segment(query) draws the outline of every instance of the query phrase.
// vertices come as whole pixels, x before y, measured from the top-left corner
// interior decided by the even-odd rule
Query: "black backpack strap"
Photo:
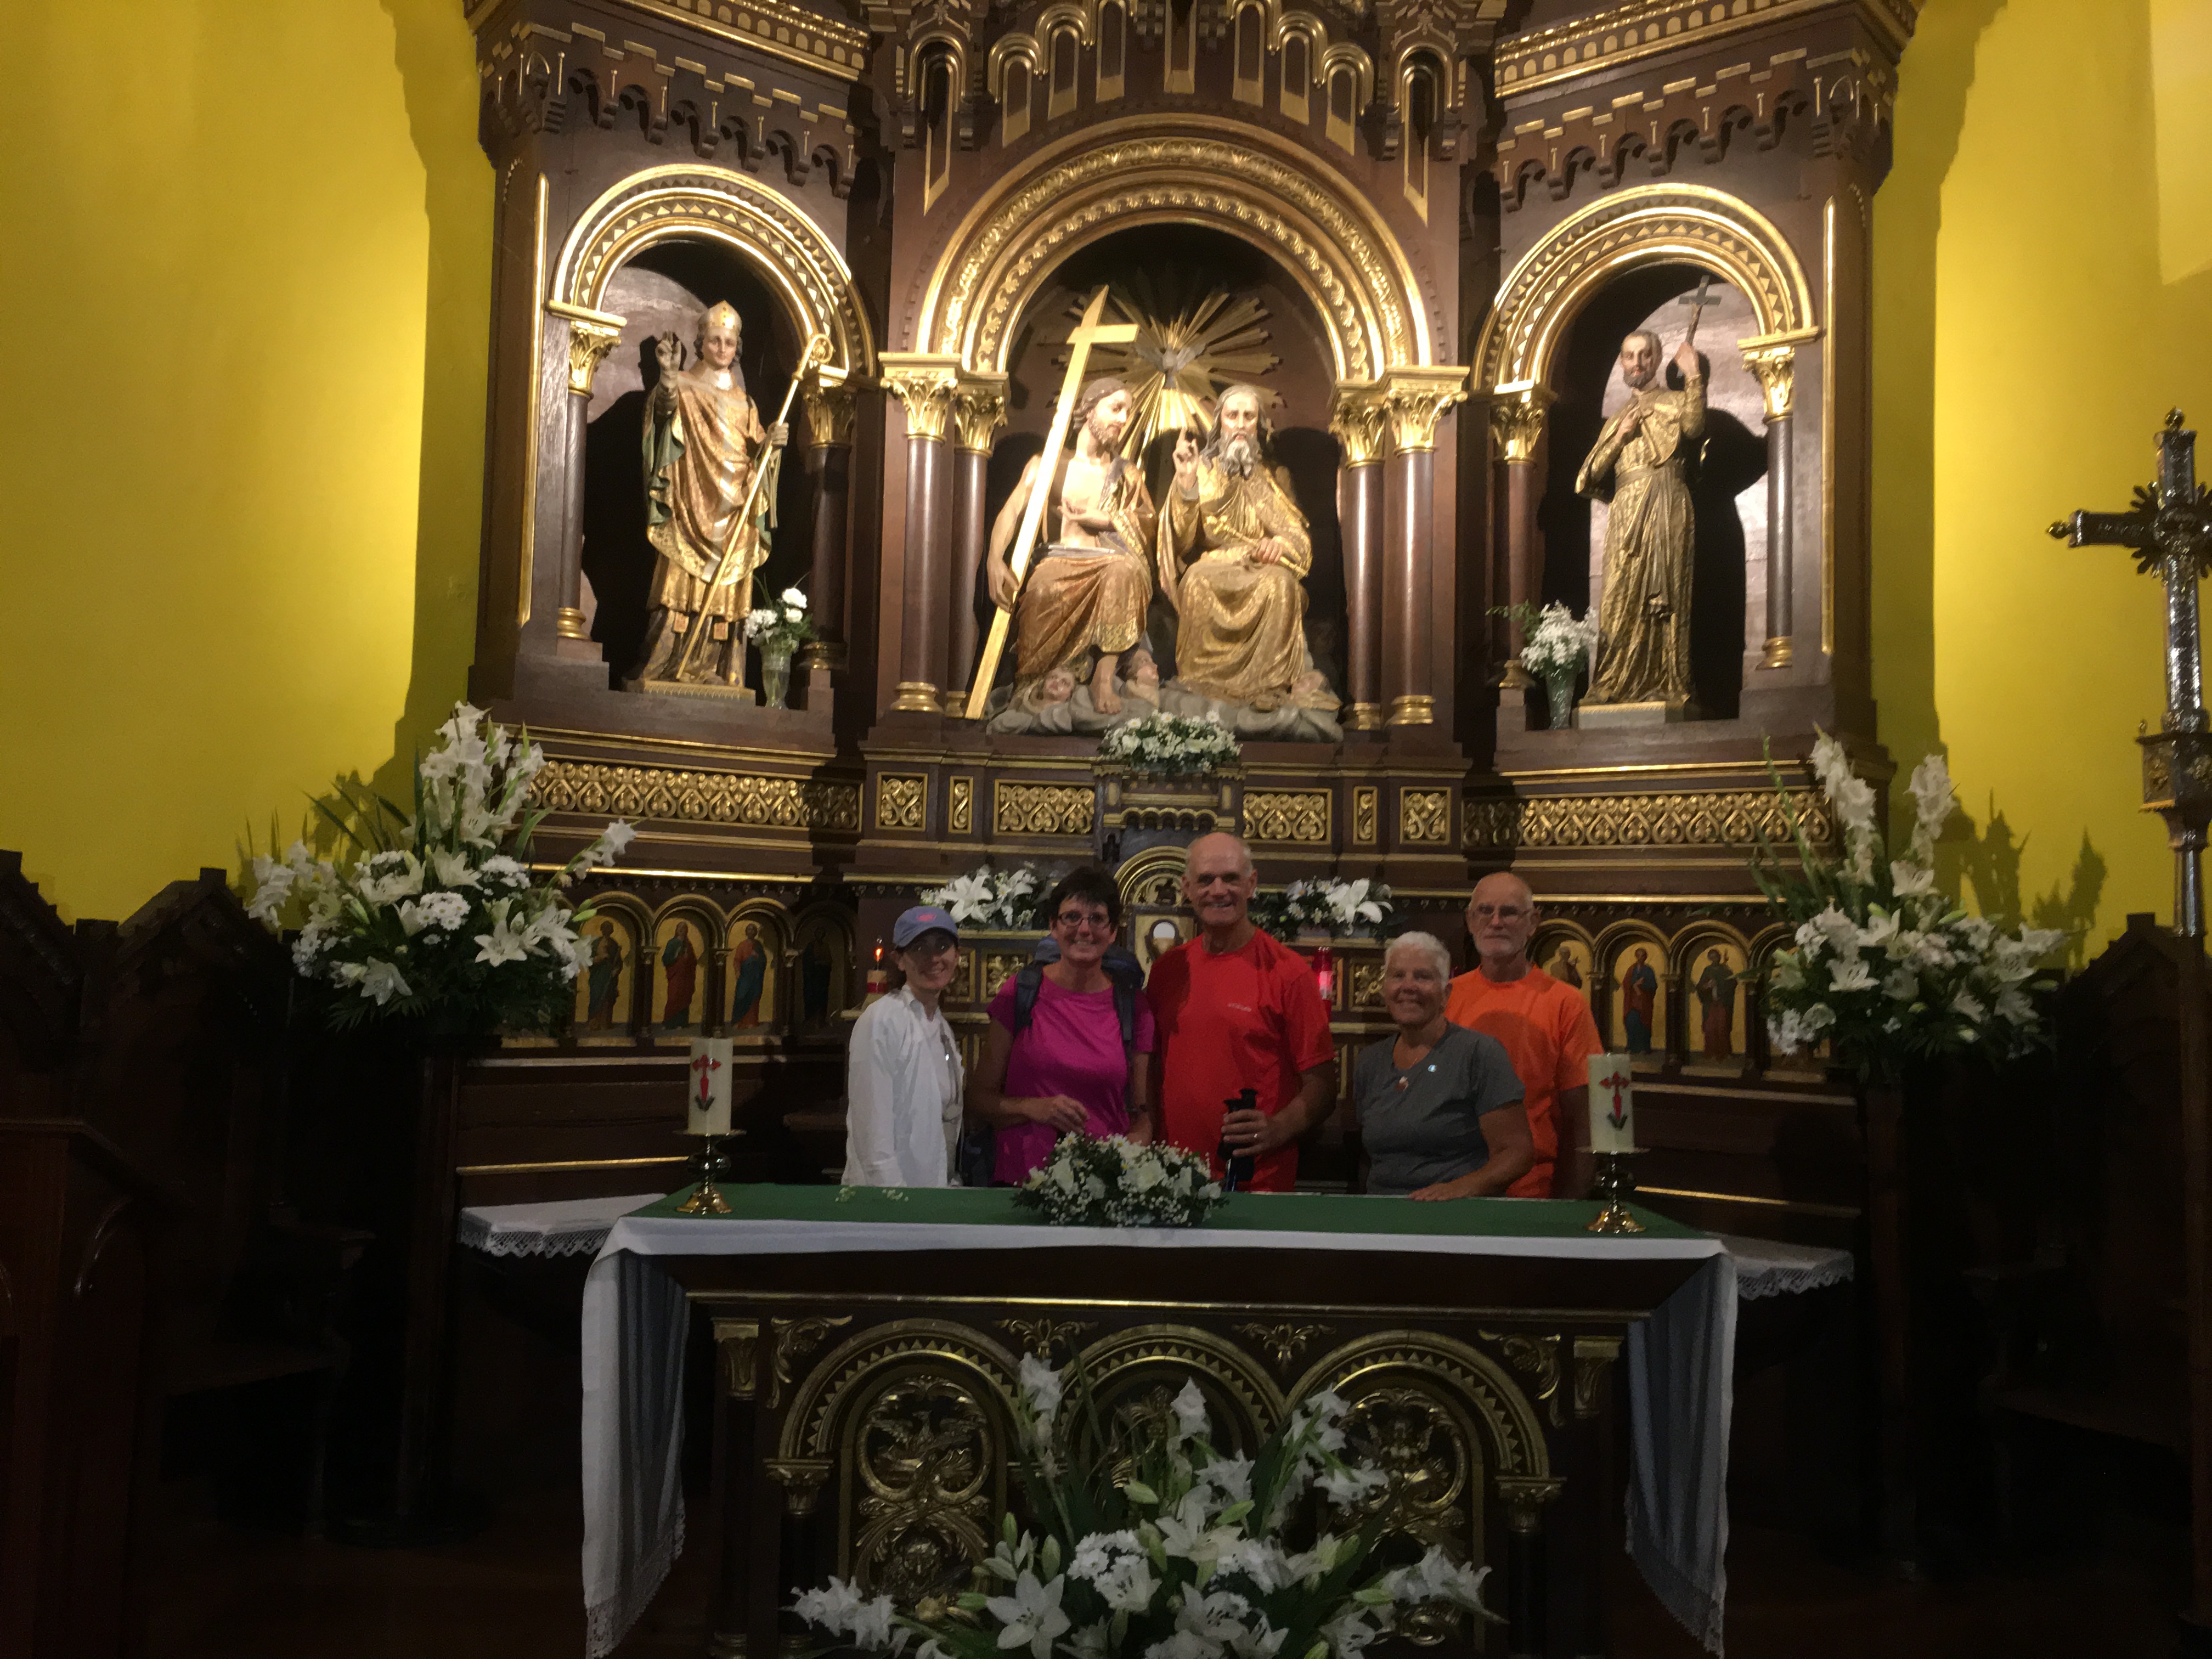
[[[1138,993],[1136,988],[1125,980],[1117,977],[1114,983],[1115,1006],[1120,1025],[1126,1060],[1133,1058],[1135,1052]]]
[[[1019,969],[1015,980],[1015,993],[1010,1035],[1017,1037],[1026,1030],[1031,1019],[1035,1005],[1038,998],[1043,974],[1043,964],[1032,962]]]

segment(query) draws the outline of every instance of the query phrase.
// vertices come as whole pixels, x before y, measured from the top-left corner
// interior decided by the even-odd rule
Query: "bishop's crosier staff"
[[[750,521],[767,469],[757,457],[748,492],[732,521],[708,590],[708,594],[722,585],[745,525]],[[801,383],[811,370],[828,361],[831,344],[826,334],[817,332],[809,337],[774,426],[784,426]],[[690,630],[670,678],[679,681],[689,666],[700,637],[708,631],[703,610],[698,624]]]

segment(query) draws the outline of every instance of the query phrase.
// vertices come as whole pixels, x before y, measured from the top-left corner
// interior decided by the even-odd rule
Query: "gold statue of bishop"
[[[673,332],[659,336],[657,355],[661,372],[651,395],[643,435],[648,538],[657,552],[647,652],[640,678],[675,680],[680,661],[685,680],[732,685],[742,679],[744,659],[741,620],[749,610],[752,575],[767,557],[777,472],[787,428],[763,427],[738,362],[742,325],[734,307],[718,301],[700,318],[696,362],[684,368],[680,344]],[[708,640],[684,656],[686,635],[701,625],[711,629]],[[757,493],[753,489],[755,468],[767,470]]]

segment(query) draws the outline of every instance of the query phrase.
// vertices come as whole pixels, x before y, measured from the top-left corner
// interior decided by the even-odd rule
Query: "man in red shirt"
[[[1478,883],[1467,909],[1468,927],[1479,957],[1478,968],[1453,980],[1445,1012],[1449,1022],[1486,1034],[1502,1042],[1523,1088],[1535,1163],[1508,1191],[1514,1197],[1580,1196],[1589,1182],[1587,1165],[1588,1057],[1604,1052],[1589,1005],[1581,994],[1532,964],[1528,948],[1541,916],[1528,885],[1516,875],[1499,872]],[[1574,1154],[1560,1170],[1562,1137]]]
[[[1297,1141],[1334,1108],[1336,1091],[1329,1013],[1306,961],[1255,927],[1247,914],[1258,882],[1249,851],[1237,836],[1216,833],[1199,838],[1189,848],[1182,891],[1200,925],[1201,935],[1163,954],[1154,964],[1146,988],[1156,1025],[1152,1099],[1159,1103],[1165,1140],[1209,1158],[1217,1179],[1225,1174],[1218,1150],[1224,1144],[1256,1158],[1248,1190],[1285,1192],[1295,1187]],[[1231,1109],[1224,1104],[1248,1088],[1256,1090],[1257,1110]]]

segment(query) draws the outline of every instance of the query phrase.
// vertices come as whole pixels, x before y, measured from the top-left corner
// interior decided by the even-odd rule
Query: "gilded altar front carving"
[[[848,1443],[848,1466],[854,1495],[845,1522],[850,1531],[846,1553],[849,1574],[866,1595],[887,1594],[902,1606],[959,1588],[988,1551],[997,1504],[994,1474],[1000,1462],[1000,1437],[989,1407],[972,1386],[953,1376],[926,1371],[902,1376],[878,1392],[859,1414]]]
[[[811,1316],[797,1320],[777,1319],[772,1322],[773,1339],[770,1381],[768,1405],[772,1409],[780,1403],[783,1389],[794,1382],[792,1368],[794,1359],[813,1351],[832,1329],[849,1324],[850,1316]]]
[[[1447,790],[1407,789],[1400,791],[1400,840],[1409,844],[1447,844],[1449,839],[1450,796]]]
[[[878,829],[920,830],[925,827],[927,784],[927,775],[884,773],[878,775],[876,817]]]
[[[1238,1334],[1249,1337],[1266,1349],[1277,1367],[1287,1369],[1312,1342],[1328,1335],[1328,1328],[1321,1325],[1291,1322],[1273,1323],[1248,1322],[1235,1327]]]

